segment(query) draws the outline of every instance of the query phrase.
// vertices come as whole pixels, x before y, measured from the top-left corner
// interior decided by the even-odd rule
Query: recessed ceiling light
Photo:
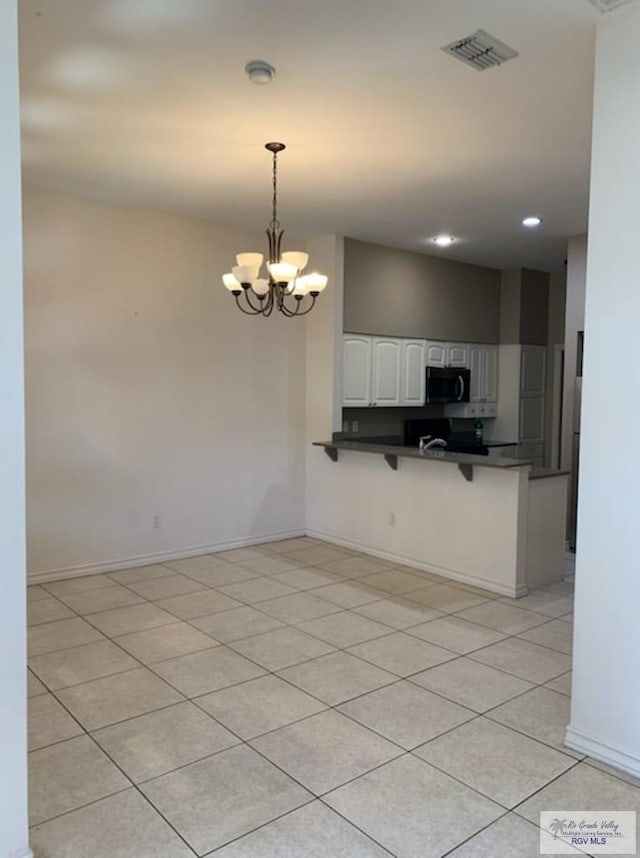
[[[455,242],[455,238],[449,235],[445,234],[441,234],[433,238],[431,241],[440,247],[447,247]]]
[[[531,228],[539,226],[542,222],[542,218],[538,216],[527,216],[522,221],[522,225],[526,227]]]

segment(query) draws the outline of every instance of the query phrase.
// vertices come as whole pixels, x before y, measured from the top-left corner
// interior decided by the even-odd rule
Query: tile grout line
[[[190,702],[194,704],[200,711],[202,711],[216,723],[220,724],[221,726],[233,735],[237,735],[225,725],[220,722],[213,716],[208,712],[206,710],[202,710],[202,707],[198,703],[196,698],[189,698],[182,694],[182,692],[179,692],[184,699],[179,703],[173,703],[166,707],[161,707],[162,709],[166,708],[170,708],[171,706],[180,705],[184,702]],[[377,731],[373,730],[365,725],[360,724],[356,719],[352,718],[348,714],[343,712],[338,713],[348,718],[356,724],[364,729],[368,730],[374,734],[374,735],[378,735],[387,742],[391,744],[398,745],[393,740],[389,740],[387,737],[377,733]],[[418,673],[424,672],[424,669],[413,674],[410,674],[406,677],[395,674],[391,671],[386,671],[394,676],[394,680],[386,685],[381,687],[387,687],[390,685],[396,684],[397,682],[406,681],[410,681],[410,677],[414,676]],[[261,675],[266,676],[275,676],[282,681],[283,681],[295,688],[298,688],[283,677],[278,676],[275,670],[271,670],[266,668],[262,665],[257,665],[260,669],[266,671]],[[379,640],[385,637],[394,633],[398,634],[399,633],[406,633],[410,635],[410,631],[407,631],[407,629],[396,629],[395,627],[389,626],[389,631],[388,635],[386,634],[382,634],[369,640]],[[159,676],[153,669],[152,666],[143,662],[131,653],[125,650],[121,647],[118,647],[121,649],[130,657],[134,659],[139,664],[144,668],[149,670],[157,676]],[[319,700],[322,705],[327,707],[321,711],[340,711],[336,708],[339,706],[345,705],[348,701],[345,700],[331,706],[325,703],[326,702],[318,699],[320,698],[314,698]],[[226,643],[221,642],[216,640],[211,634],[207,636],[210,637],[214,644],[212,648],[214,648],[218,645],[225,646],[232,651],[236,652],[230,644],[234,643],[236,641],[230,641]],[[227,688],[253,681],[253,679],[250,679],[241,681],[240,683],[235,683],[230,686],[225,686],[220,689],[215,689],[211,692],[206,692],[202,695],[198,696],[202,697],[206,696],[211,693],[216,693],[216,691],[221,691]],[[80,728],[85,732],[85,735],[89,735],[100,750],[105,753],[108,758],[120,769],[120,768],[104,750],[89,732],[84,730],[86,729],[80,724]],[[405,598],[405,594],[393,594],[385,593],[380,601],[384,601],[391,600],[399,598]],[[343,607],[345,606],[336,606],[336,610],[331,612],[325,616],[331,616],[337,613],[346,612],[353,613],[357,613],[348,608]],[[279,620],[279,622],[283,622],[282,628],[291,628],[296,629],[300,623],[306,622],[306,620],[301,620],[298,624],[286,621]],[[249,740],[244,740],[240,737],[238,737],[240,743],[248,746],[252,750],[257,753],[261,753],[255,749],[250,743],[259,737],[254,737]],[[192,626],[190,620],[201,619],[197,617],[190,618],[186,620],[180,617],[173,615],[177,617],[176,618],[175,622],[181,622],[191,626],[196,629],[198,627]],[[440,664],[447,664],[458,659],[458,658],[462,658],[466,657],[469,653],[458,654],[460,653],[454,653],[454,658],[448,660]],[[333,652],[345,652],[353,657],[360,658],[352,653],[347,652],[348,648],[344,646],[342,647],[334,647]],[[412,754],[411,750],[408,751],[400,746],[396,746],[399,748],[400,752],[398,756],[391,759],[399,759],[403,756],[407,754]],[[327,584],[322,584],[317,587],[307,588],[304,590],[296,590],[296,593],[303,593],[311,591],[318,589],[323,586],[330,586]],[[469,723],[479,717],[482,717],[492,710],[488,710],[484,713],[474,713],[474,715],[469,721],[464,723]],[[335,787],[328,792],[334,791],[333,790],[352,782],[354,779],[355,781],[369,772],[364,772],[366,773],[361,774],[349,781],[345,782],[345,784],[341,784],[339,787]],[[350,700],[355,700],[359,698],[368,694],[372,693],[379,689],[373,689],[369,691],[366,691],[359,695],[357,695],[353,698],[350,698]],[[79,616],[89,623],[94,628],[98,628],[92,624],[91,621],[86,619],[86,615],[79,615],[74,609],[69,607],[65,605],[67,607],[77,615],[75,616]],[[350,579],[345,579],[341,581],[337,581],[333,583],[336,583],[354,584],[354,586],[357,586],[353,578]],[[154,600],[147,597],[140,597],[140,594],[135,594],[138,596],[145,602],[154,604]],[[213,590],[219,592],[216,587],[214,587],[207,585],[203,585],[202,591],[207,590]],[[259,575],[254,579],[245,579],[248,580],[256,580],[265,578],[269,578],[272,576],[265,574]],[[73,647],[66,647],[62,650],[58,650],[58,652],[76,648],[77,647],[82,647],[88,644],[81,644]],[[291,726],[291,724],[299,723],[301,721],[305,720],[310,717],[313,717],[313,715],[300,719],[284,726]],[[56,700],[58,699],[55,693],[50,690],[47,685],[43,682],[44,687],[46,688],[47,692],[53,694]],[[112,642],[117,646],[119,646],[117,642],[114,639],[107,635],[103,636]],[[551,622],[558,617],[549,617],[545,615],[546,622],[544,624],[547,622]],[[183,656],[174,656],[176,657],[171,657],[167,659],[163,659],[156,663],[160,663],[163,661],[168,661],[173,659],[171,658],[179,658]],[[250,604],[242,604],[241,602],[241,606],[246,607],[255,607],[256,603]],[[260,734],[260,737],[283,728],[276,728],[272,731],[268,731],[264,734]],[[280,768],[275,764],[267,757],[264,758],[272,765],[276,766],[276,768]],[[534,683],[534,687],[542,687],[544,684],[544,682],[540,683]],[[317,659],[314,658],[312,659],[304,660],[303,662],[299,662],[296,664],[302,664],[308,661],[312,661]],[[241,656],[254,663],[252,659],[249,658],[242,653],[240,653]],[[151,714],[149,713],[143,713],[138,716],[130,716],[133,718],[140,717],[144,717],[145,714]],[[169,625],[171,625],[174,623],[168,623],[156,628],[162,628]],[[512,638],[518,636],[513,634],[504,638],[506,639]],[[132,718],[128,718],[116,723],[124,723]],[[308,634],[312,637],[316,637],[314,635],[308,632],[304,631],[303,634]],[[291,776],[286,772],[284,772],[285,775],[295,781],[295,778],[291,778]],[[333,646],[330,642],[323,641],[326,645]],[[472,652],[476,652],[486,647],[482,647],[477,650],[469,651]],[[128,586],[119,582],[114,582],[119,584],[124,587]],[[308,788],[301,784],[302,787],[308,791],[311,792]],[[165,677],[159,677],[162,681],[166,682]],[[156,812],[158,812],[160,816],[164,819],[161,813],[156,808]],[[441,695],[437,695],[442,697],[445,701],[449,699]],[[462,707],[467,709],[470,713],[474,711],[467,708],[469,707]],[[170,772],[167,772],[157,777],[161,777],[166,774],[170,774]],[[574,765],[577,765],[580,761],[576,759]],[[376,668],[377,666],[380,670],[380,665],[373,663]],[[85,683],[79,683],[75,686],[68,686],[71,687],[75,687]],[[309,694],[309,692],[302,690],[304,694]],[[243,837],[250,832],[244,832],[246,833],[240,836]],[[527,689],[527,691],[521,693],[523,694],[533,689]],[[233,562],[235,561],[226,560],[225,558],[225,562]],[[528,737],[534,741],[539,741],[539,740]],[[374,769],[381,767],[378,766],[373,769],[369,770],[370,771],[376,770]],[[359,644],[350,644],[350,646],[356,646]],[[444,614],[444,616],[451,616],[451,614]],[[461,705],[456,701],[451,701],[459,705]],[[503,704],[502,703],[497,705],[494,709]],[[310,564],[312,567],[319,564]],[[268,613],[264,615],[268,616],[273,619]],[[322,800],[321,797],[317,797],[319,801]],[[215,852],[221,847],[216,847]],[[189,577],[186,573],[183,577]],[[250,635],[246,637],[254,637],[254,635]],[[416,639],[420,639],[416,636],[412,636]],[[279,670],[283,670],[287,668],[279,668]],[[452,777],[448,773],[444,773],[448,775],[446,776]],[[217,613],[225,613],[225,611],[221,612],[214,612]],[[119,673],[128,672],[126,671],[120,671]],[[366,832],[362,832],[367,836],[369,837]],[[120,608],[115,608],[111,610],[117,610]],[[428,742],[421,744],[425,744],[433,740],[428,740]],[[202,592],[199,590],[197,591],[191,591],[194,592]],[[42,653],[43,656],[49,653]],[[370,663],[365,661],[366,659],[361,660],[367,663]],[[133,784],[136,789],[137,789],[137,785]],[[349,820],[350,825],[354,824]],[[171,572],[176,572],[176,570],[171,570]],[[417,623],[414,625],[419,625],[422,623]],[[322,640],[322,638],[315,638],[319,640]],[[187,653],[183,655],[188,655],[192,653]],[[238,745],[235,745],[231,747],[238,747]],[[127,776],[126,776],[128,780],[132,780]],[[472,788],[465,784],[467,788]],[[177,594],[177,596],[183,595],[184,594]],[[171,597],[161,597],[164,598],[173,598]],[[323,617],[319,617],[318,619],[323,619]],[[256,677],[254,679],[258,679],[261,677]],[[113,725],[104,725],[107,727]],[[363,607],[361,606],[352,606],[355,607]],[[113,675],[119,675],[118,673],[116,674],[110,674]],[[287,574],[286,573],[277,573],[280,574]],[[101,613],[99,611],[93,613]],[[203,632],[199,628],[198,631]],[[319,656],[316,658],[320,658],[323,656]],[[66,689],[58,689],[62,691]],[[387,763],[383,763],[380,765],[384,765]],[[141,793],[145,799],[147,798]],[[257,608],[258,612],[261,609]],[[427,671],[431,668],[426,668]],[[270,823],[265,823],[266,826]],[[303,630],[298,629],[299,632]],[[315,695],[308,695],[312,697]],[[283,772],[285,770],[279,769]],[[483,795],[482,792],[478,794]],[[160,711],[158,710],[151,710],[154,711]],[[246,571],[252,571],[251,569]],[[178,574],[182,574],[184,573],[176,573]],[[196,583],[202,583],[201,581]],[[372,586],[371,584],[366,586]],[[422,589],[421,587],[416,589]],[[190,595],[188,593],[184,595]],[[311,592],[310,595],[314,595]],[[409,598],[408,601],[412,601]],[[155,600],[156,602],[161,600]],[[269,601],[268,599],[263,601]],[[121,607],[127,607],[126,605]],[[234,610],[233,608],[228,610]],[[203,616],[209,616],[208,614]],[[144,629],[139,631],[145,631]],[[105,634],[102,631],[101,634]],[[427,643],[431,643],[428,640]],[[97,678],[103,678],[102,676]],[[221,753],[221,751],[215,753]],[[189,763],[188,766],[193,763]],[[489,798],[486,795],[485,798]],[[271,820],[272,823],[275,820]],[[278,598],[283,598],[281,597],[275,597]],[[260,611],[264,614],[265,612]],[[241,639],[235,639],[238,640],[243,640]],[[436,644],[430,644],[433,645],[438,645]],[[202,651],[207,651],[205,650],[199,650]],[[288,665],[291,666],[296,666],[294,665]],[[552,681],[550,680],[544,680],[547,681]],[[436,692],[430,692],[433,693],[438,693]],[[321,714],[319,713],[313,713],[316,714]],[[506,727],[510,730],[511,728]],[[240,563],[236,565],[241,565]],[[293,593],[289,595],[294,595]],[[222,595],[227,595],[226,593]],[[236,601],[241,601],[240,599]],[[415,604],[420,604],[419,602]],[[432,619],[437,619],[436,617]],[[460,619],[465,619],[464,617]],[[134,631],[130,633],[135,633]],[[91,679],[87,681],[92,681]],[[510,699],[515,699],[514,697]],[[76,720],[73,715],[74,720]],[[513,732],[518,732],[517,730]],[[448,730],[444,732],[449,732]],[[442,733],[438,735],[443,735]],[[208,756],[213,756],[212,754]],[[206,759],[206,757],[201,759]],[[193,762],[198,762],[197,760]],[[334,810],[333,812],[338,812]],[[37,677],[38,679],[41,677]],[[438,737],[434,737],[434,739],[436,738]],[[322,795],[326,795],[326,793]],[[493,801],[493,799],[489,799]],[[566,770],[569,771],[570,769]],[[552,781],[548,782],[551,783]],[[141,792],[140,790],[137,791]],[[171,683],[168,684],[171,685]],[[518,695],[516,696],[522,696]],[[183,768],[182,767],[177,768]],[[166,567],[169,568],[171,567]],[[328,570],[323,570],[326,571]],[[131,588],[126,588],[129,589]],[[136,591],[131,591],[134,592]],[[375,601],[377,600],[372,600]],[[64,604],[66,603],[61,603]],[[430,621],[425,621],[428,622]],[[412,627],[407,627],[410,628]],[[247,638],[242,638],[245,639]],[[194,651],[197,652],[199,651]],[[505,671],[500,671],[503,672]],[[510,675],[512,674],[507,674]],[[106,678],[108,677],[103,677]],[[411,683],[414,684],[416,683]],[[506,725],[501,725],[504,726]],[[103,728],[98,728],[101,729]],[[454,729],[456,728],[451,728]],[[522,734],[525,735],[527,734]],[[544,744],[546,743],[541,743]],[[548,746],[551,747],[553,746]],[[222,749],[225,750],[227,749]],[[571,758],[574,759],[576,758]],[[390,761],[385,761],[388,762]],[[426,761],[421,761],[424,762]],[[171,770],[174,771],[176,770]],[[259,826],[262,827],[264,826]],[[358,826],[353,826],[356,827]],[[383,848],[385,847],[380,847]],[[389,850],[384,850],[387,851]]]

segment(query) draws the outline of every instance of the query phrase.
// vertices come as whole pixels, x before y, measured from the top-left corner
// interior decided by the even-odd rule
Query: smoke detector
[[[518,56],[518,52],[480,28],[472,34],[443,47],[442,50],[447,53],[479,71],[499,65],[508,60]]]
[[[251,83],[258,85],[266,85],[270,83],[275,76],[276,70],[271,64],[263,60],[251,60],[245,64],[245,70]]]
[[[611,11],[618,8],[623,5],[624,5],[632,0],[588,0],[598,9],[604,13]]]

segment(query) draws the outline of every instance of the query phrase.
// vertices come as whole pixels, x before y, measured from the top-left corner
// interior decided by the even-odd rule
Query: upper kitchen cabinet
[[[371,403],[372,367],[372,337],[349,334],[345,334],[343,342],[343,406],[348,407],[368,407]]]
[[[401,370],[402,344],[399,339],[383,338],[374,337],[372,343],[372,404],[383,406],[398,406],[402,404],[401,385]]]
[[[353,334],[344,334],[343,407],[364,407],[423,406],[425,397],[425,341],[399,338],[371,337]]]
[[[426,344],[424,340],[402,340],[401,369],[401,391],[402,405],[423,407],[425,400],[425,391],[426,375],[425,371],[426,349]]]
[[[483,370],[484,392],[484,401],[489,402],[497,402],[498,396],[498,347],[493,345],[483,346],[484,352],[484,365]]]
[[[426,365],[434,367],[442,367],[469,368],[469,347],[467,343],[455,342],[443,342],[435,340],[427,340],[426,345]]]
[[[498,383],[498,350],[496,346],[488,345],[471,344],[469,348],[470,388],[470,402],[484,402],[493,403],[497,401]]]
[[[447,343],[436,341],[426,341],[425,349],[426,359],[425,366],[440,367],[445,367],[447,364]]]
[[[451,367],[460,368],[469,368],[469,346],[465,343],[446,343],[446,365]]]

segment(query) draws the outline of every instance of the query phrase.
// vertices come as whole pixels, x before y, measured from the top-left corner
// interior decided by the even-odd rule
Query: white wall
[[[381,455],[339,449],[337,463],[331,462],[321,448],[313,448],[310,462],[307,519],[309,533],[393,560],[422,568],[512,597],[526,593],[526,539],[529,467],[504,469],[475,467],[472,482],[467,482],[454,464],[400,458],[397,471],[391,470]]]
[[[568,744],[640,776],[640,684],[638,680],[638,655],[640,651],[640,624],[637,617],[640,600],[640,568],[637,536],[640,493],[640,460],[634,455],[640,423],[640,398],[628,389],[640,376],[638,242],[640,227],[637,192],[640,182],[640,111],[640,56],[636,49],[640,35],[640,4],[631,4],[605,20],[597,34],[593,147],[586,300],[585,347],[582,412],[581,477],[578,524],[573,691],[571,722],[567,735]],[[615,444],[603,443],[602,417],[615,421]]]
[[[2,252],[0,256],[0,405],[2,412],[0,423],[0,789],[0,858],[21,858],[28,855],[26,745],[25,558],[23,358],[22,323],[22,264],[21,253],[17,33],[16,6],[14,0],[0,0],[0,183],[0,234],[2,238]]]
[[[30,189],[25,194],[26,357],[27,361],[28,560],[30,573],[134,563],[302,531],[304,524],[304,458],[305,320],[287,320],[277,314],[268,319],[243,316],[219,281],[238,251],[264,248],[265,235],[217,227],[204,221],[139,210],[95,204]],[[152,527],[157,514],[161,526]]]

